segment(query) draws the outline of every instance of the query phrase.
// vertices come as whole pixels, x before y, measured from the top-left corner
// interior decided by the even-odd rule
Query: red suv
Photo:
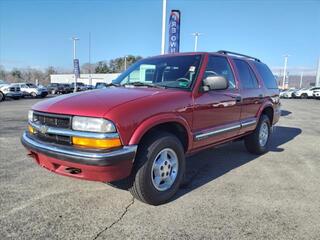
[[[165,203],[176,193],[183,178],[185,170],[185,157],[198,151],[237,139],[244,139],[246,148],[253,154],[262,154],[267,151],[272,127],[279,119],[280,113],[279,91],[274,76],[266,65],[256,58],[227,51],[219,51],[214,53],[187,53],[157,56],[140,60],[123,73],[106,88],[57,97],[37,103],[29,113],[29,121],[28,130],[22,135],[22,142],[36,162],[45,168],[55,173],[76,178],[111,183],[118,186],[126,186],[135,197],[144,202],[155,205]]]

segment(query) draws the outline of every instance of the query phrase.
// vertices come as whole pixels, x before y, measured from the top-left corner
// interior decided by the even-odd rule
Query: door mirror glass
[[[222,76],[207,76],[203,81],[203,91],[218,90],[224,90],[228,88],[229,86],[229,84],[226,78]]]

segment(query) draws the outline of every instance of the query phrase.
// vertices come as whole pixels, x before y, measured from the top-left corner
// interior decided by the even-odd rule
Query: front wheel
[[[177,137],[169,133],[158,133],[148,138],[143,144],[139,150],[136,158],[132,176],[132,185],[129,189],[132,195],[139,200],[146,203],[154,205],[158,205],[166,202],[176,194],[182,181],[185,169],[185,160],[184,149],[181,143]]]
[[[270,136],[271,132],[271,125],[269,117],[266,115],[262,115],[254,132],[249,135],[245,137],[244,141],[247,149],[250,153],[257,154],[262,154],[268,151],[269,141]]]

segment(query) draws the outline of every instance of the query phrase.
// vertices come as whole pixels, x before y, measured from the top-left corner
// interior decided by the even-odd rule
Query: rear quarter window
[[[271,89],[278,89],[278,86],[275,78],[273,74],[266,64],[261,63],[257,62],[254,63],[254,64],[266,87],[266,88]]]

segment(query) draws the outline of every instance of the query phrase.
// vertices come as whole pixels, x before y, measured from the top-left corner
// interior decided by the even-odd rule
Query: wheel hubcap
[[[269,136],[269,132],[268,125],[266,122],[263,122],[260,128],[259,135],[259,143],[261,147],[265,146],[267,142]]]
[[[151,176],[152,182],[155,188],[160,191],[164,191],[170,188],[173,184],[174,183],[177,176],[178,170],[178,158],[176,154],[173,150],[169,148],[165,148],[159,152],[153,162],[153,165],[151,171]]]

